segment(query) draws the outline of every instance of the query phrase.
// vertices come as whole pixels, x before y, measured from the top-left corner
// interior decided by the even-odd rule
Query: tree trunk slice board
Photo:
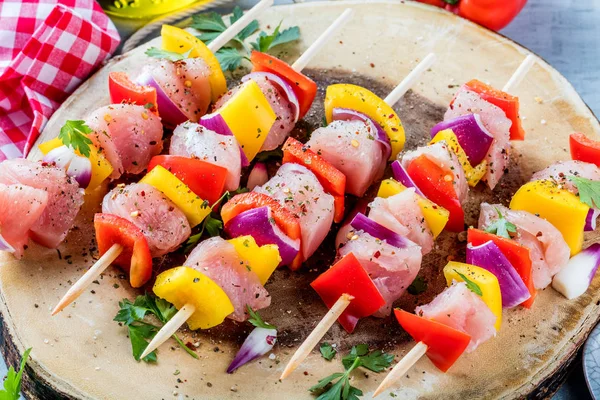
[[[74,229],[58,252],[32,244],[19,262],[7,254],[0,254],[0,315],[2,319],[1,349],[8,362],[14,366],[25,348],[34,347],[23,384],[28,398],[127,399],[250,399],[311,399],[308,388],[326,375],[341,370],[339,356],[332,362],[325,362],[316,350],[291,377],[281,383],[277,380],[292,352],[327,310],[307,284],[329,265],[335,251],[330,237],[310,266],[295,274],[279,269],[267,287],[273,298],[272,306],[260,313],[280,328],[280,342],[274,349],[275,360],[265,357],[228,376],[224,371],[251,327],[229,321],[207,332],[182,332],[186,342],[197,343],[200,360],[194,360],[170,341],[160,349],[156,366],[133,361],[126,329],[112,321],[121,298],[133,298],[141,292],[132,290],[119,270],[109,269],[79,300],[53,319],[50,315],[51,308],[97,256],[93,240],[92,216],[101,201],[102,192],[87,201]],[[442,118],[444,110],[459,85],[474,77],[501,88],[529,51],[507,39],[439,9],[410,2],[327,2],[274,7],[260,18],[261,27],[300,25],[303,41],[282,51],[281,57],[291,62],[348,5],[356,10],[354,20],[313,60],[307,73],[315,78],[322,87],[307,120],[299,124],[296,135],[301,136],[321,123],[324,85],[335,82],[361,83],[383,96],[429,52],[436,52],[438,61],[396,107],[407,130],[407,149],[426,143],[430,127]],[[504,325],[496,337],[460,359],[446,375],[439,372],[424,358],[393,390],[400,398],[545,398],[555,391],[576,351],[598,319],[600,279],[596,278],[587,293],[570,302],[550,288],[543,291],[530,311],[518,308],[504,312]],[[475,225],[480,201],[508,202],[514,190],[535,172],[555,161],[569,159],[568,134],[577,130],[596,138],[600,137],[600,124],[564,77],[542,60],[529,73],[514,93],[519,96],[528,140],[514,144],[513,163],[501,186],[493,193],[481,187],[471,191],[466,223]],[[108,103],[107,74],[114,69],[136,74],[145,62],[144,50],[150,45],[160,46],[160,38],[112,60],[68,98],[49,122],[39,141],[55,137],[66,119],[81,119],[95,108]],[[336,323],[325,340],[337,344],[344,354],[351,345],[366,342],[402,357],[414,344],[393,319],[366,319],[361,321],[354,335],[345,334]],[[449,257],[464,261],[465,242],[459,235],[444,233],[438,240],[436,249],[424,259],[421,275],[428,281],[428,290],[417,296],[405,294],[395,305],[411,311],[417,304],[430,301],[445,286],[441,270]],[[354,382],[369,398],[384,375],[355,373]],[[157,260],[158,270],[178,265],[182,256]],[[596,235],[592,233],[585,238],[590,242]],[[36,150],[29,157],[40,158]]]

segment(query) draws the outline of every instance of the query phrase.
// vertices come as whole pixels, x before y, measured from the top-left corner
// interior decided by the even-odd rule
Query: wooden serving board
[[[29,398],[138,399],[311,399],[307,389],[325,375],[341,370],[339,359],[327,363],[315,351],[291,378],[279,383],[278,378],[291,353],[326,310],[308,283],[328,266],[335,250],[328,240],[310,266],[295,274],[280,269],[267,286],[274,303],[260,314],[280,328],[280,342],[273,351],[274,359],[266,357],[229,375],[224,372],[250,327],[228,321],[207,332],[182,333],[190,343],[198,343],[199,361],[190,357],[172,343],[161,348],[156,366],[134,362],[125,329],[112,321],[122,297],[134,298],[137,294],[117,270],[110,270],[73,305],[52,319],[49,312],[73,281],[80,277],[96,255],[90,222],[102,194],[89,199],[73,230],[58,252],[32,244],[23,260],[17,261],[7,254],[0,254],[0,314],[2,318],[2,353],[13,366],[25,348],[34,347],[23,387]],[[396,107],[408,133],[408,149],[427,142],[429,128],[439,121],[457,86],[475,77],[501,88],[528,51],[498,35],[441,10],[415,3],[387,2],[334,2],[275,7],[260,17],[261,26],[300,25],[303,42],[283,50],[282,57],[290,61],[348,6],[356,9],[355,17],[313,62],[307,72],[323,86],[333,82],[349,82],[364,85],[383,96],[429,52],[436,52],[438,61]],[[519,308],[505,312],[503,326],[497,337],[460,359],[447,375],[438,372],[426,358],[420,361],[396,387],[395,394],[402,398],[494,398],[545,397],[554,391],[564,369],[597,320],[600,280],[596,278],[586,294],[570,302],[549,287],[541,293],[531,311]],[[510,171],[494,194],[482,188],[471,191],[466,223],[475,224],[480,201],[508,202],[513,191],[534,172],[555,161],[569,158],[568,133],[579,130],[593,137],[600,137],[600,124],[563,76],[541,60],[514,93],[520,97],[527,141],[516,144]],[[108,103],[107,73],[116,69],[136,74],[145,62],[145,45],[113,60],[78,89],[53,116],[40,140],[52,139],[66,119],[81,119],[95,108]],[[392,318],[362,320],[353,336],[335,326],[326,338],[345,352],[353,344],[364,342],[401,356],[414,344]],[[412,311],[417,304],[431,300],[445,286],[440,271],[449,258],[464,260],[464,235],[444,234],[438,239],[435,251],[425,258],[421,274],[428,283],[427,291],[417,297],[406,293],[396,306]],[[321,123],[323,88],[311,112],[295,133],[299,137]],[[369,398],[383,375],[357,373],[353,381]],[[157,261],[157,268],[165,269],[180,262],[181,257]],[[150,44],[160,46],[159,38]]]

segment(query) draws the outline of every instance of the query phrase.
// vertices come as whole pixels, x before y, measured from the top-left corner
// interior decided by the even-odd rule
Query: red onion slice
[[[494,242],[491,240],[481,245],[475,246],[469,243],[467,246],[466,260],[468,264],[478,266],[490,272],[496,276],[500,286],[503,308],[512,308],[522,303],[530,298],[531,294],[516,270]]]
[[[54,149],[49,152],[44,156],[43,161],[50,164],[53,164],[59,168],[66,170],[70,163],[76,156],[74,152],[70,147],[64,145]]]
[[[571,258],[565,267],[564,267],[554,276],[552,284],[553,288],[569,299],[573,299],[585,293],[591,283],[600,264],[600,243],[595,243],[590,246]]]
[[[271,351],[277,340],[277,329],[270,329],[259,327],[255,327],[245,340],[235,357],[227,369],[227,373],[232,373],[237,369],[245,364],[254,360],[257,358],[262,356]]]
[[[259,246],[270,244],[277,245],[282,260],[280,265],[290,265],[300,250],[300,239],[293,240],[283,233],[277,225],[273,221],[270,208],[266,206],[245,211],[231,219],[225,226],[225,232],[231,237],[235,237],[251,235]]]
[[[170,98],[152,76],[149,71],[144,70],[141,75],[140,74],[134,82],[143,86],[150,86],[155,88],[157,93],[157,106],[161,119],[166,126],[170,127],[174,127],[188,120],[188,118]]]
[[[586,221],[584,229],[585,232],[594,231],[596,228],[596,223],[597,219],[600,214],[600,210],[595,208],[590,208],[586,217]]]
[[[235,136],[231,130],[222,116],[219,110],[217,110],[211,114],[207,114],[200,118],[198,124],[210,130],[222,135],[227,136]],[[245,167],[249,166],[249,161],[243,150],[240,145],[241,166]]]
[[[388,160],[392,151],[389,137],[381,127],[381,126],[374,121],[369,117],[361,113],[354,110],[343,108],[334,108],[332,112],[332,118],[335,122],[336,120],[353,121],[362,121],[369,125],[371,132],[376,132],[376,139],[384,148],[384,160]]]
[[[256,186],[261,186],[268,181],[268,175],[267,168],[265,164],[261,162],[257,162],[252,169],[249,175],[247,184],[247,188],[252,191]]]
[[[403,185],[408,188],[414,188],[416,193],[422,197],[426,198],[424,195],[416,185],[406,170],[398,160],[395,160],[391,165],[392,170],[393,174],[395,180],[399,182]]]
[[[358,231],[363,231],[376,238],[376,239],[385,240],[388,244],[401,249],[407,247],[409,243],[409,240],[393,231],[381,225],[370,219],[361,213],[357,213],[351,222],[351,226]]]
[[[478,114],[467,114],[452,119],[440,122],[431,129],[431,137],[434,138],[436,134],[440,131],[448,129],[452,129],[457,138],[460,145],[468,157],[469,161],[472,166],[476,166],[484,160],[494,139],[493,135],[487,130]]]
[[[245,82],[249,80],[253,80],[257,83],[259,83],[260,79],[265,79],[269,81],[275,85],[279,87],[281,93],[285,95],[289,103],[293,105],[294,111],[294,124],[299,120],[300,107],[298,99],[292,87],[287,81],[275,74],[267,72],[253,72],[248,74],[241,78],[241,82]]]
[[[5,240],[1,234],[0,235],[0,251],[8,251],[6,252],[14,253],[15,251],[14,247],[8,243],[9,242]]]
[[[67,170],[66,171],[67,175],[72,177],[78,182],[79,186],[83,188],[87,188],[91,180],[92,174],[92,166],[90,161],[87,157],[76,156],[71,162]]]

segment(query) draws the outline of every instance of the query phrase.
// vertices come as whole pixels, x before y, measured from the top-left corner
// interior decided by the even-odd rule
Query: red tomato
[[[326,192],[334,196],[335,213],[334,219],[337,224],[343,220],[344,212],[344,198],[345,192],[346,176],[336,168],[323,158],[298,141],[290,137],[288,138],[283,147],[283,163],[289,162],[299,164],[304,166],[314,173]]]
[[[569,138],[571,155],[572,159],[595,164],[600,167],[600,141],[595,141],[587,137],[582,133],[572,133]]]
[[[115,104],[120,103],[128,103],[143,106],[147,105],[152,112],[158,115],[157,104],[157,93],[155,88],[150,86],[145,86],[139,85],[131,81],[125,72],[109,72],[109,91],[111,102]]]
[[[495,31],[502,29],[512,21],[520,12],[528,0],[461,0],[458,4],[458,14],[463,17],[473,21]]]
[[[105,214],[97,213],[94,217],[94,224],[98,246],[101,256],[105,253],[115,244],[123,245],[123,250],[119,256],[113,263],[121,268],[129,274],[130,283],[133,288],[141,287],[151,278],[152,272],[152,259],[148,245],[145,237],[141,230],[128,220],[111,214]]]
[[[510,137],[511,140],[525,140],[525,132],[522,126],[519,114],[519,101],[518,97],[509,94],[497,89],[478,80],[474,79],[465,84],[467,88],[479,94],[481,98],[490,103],[495,105],[504,111],[507,118],[511,120]]]
[[[197,159],[172,155],[159,155],[152,158],[148,166],[148,172],[152,170],[156,165],[160,165],[172,173],[184,183],[197,195],[202,199],[208,201],[211,206],[221,197],[224,192],[224,188],[227,172],[225,168]]]
[[[529,249],[512,240],[473,228],[468,229],[467,242],[475,246],[481,245],[491,240],[500,250],[515,269],[524,282],[530,293],[531,297],[520,305],[530,309],[537,294],[533,281],[532,268],[532,263]]]
[[[396,308],[394,312],[397,319],[404,330],[409,333],[414,340],[418,342],[422,342],[429,347],[426,354],[436,367],[445,372],[449,369],[462,354],[470,342],[471,338],[468,334],[461,332],[441,323],[436,322]]]
[[[454,177],[452,173],[443,169],[432,161],[425,155],[422,155],[410,163],[407,169],[408,174],[427,199],[433,202],[449,211],[449,220],[446,227],[449,231],[456,232],[460,232],[464,230],[464,212],[452,184]]]
[[[299,72],[294,71],[288,64],[281,60],[268,54],[256,51],[251,52],[251,61],[253,65],[253,71],[274,73],[287,81],[292,87],[298,99],[300,107],[300,113],[299,118],[303,118],[310,108],[317,92],[317,84],[312,80]]]
[[[338,319],[339,322],[347,332],[352,333],[359,319],[373,314],[385,304],[385,300],[365,270],[356,258],[353,253],[349,253],[341,259],[329,269],[323,273],[312,282],[311,286],[319,295],[327,307],[331,308],[343,294],[347,294],[354,297],[354,298]]]

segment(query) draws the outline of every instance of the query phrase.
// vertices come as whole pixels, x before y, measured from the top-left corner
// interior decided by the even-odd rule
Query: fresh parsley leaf
[[[87,126],[83,120],[67,120],[61,129],[58,137],[62,142],[65,145],[77,151],[82,155],[89,158],[90,152],[90,146],[93,142],[86,135],[94,131],[89,127]]]
[[[510,239],[511,238],[510,233],[516,233],[517,231],[516,226],[512,223],[507,220],[502,214],[499,209],[496,208],[499,218],[496,220],[485,229],[486,232]]]
[[[227,191],[214,203],[210,207],[211,212],[203,221],[199,232],[189,237],[186,243],[185,252],[191,251],[193,248],[200,240],[206,231],[209,237],[219,236],[223,228],[223,223],[218,213],[213,211],[223,200],[228,201],[231,196],[231,192]],[[207,201],[203,208],[207,207]],[[234,193],[240,190],[238,188]]]
[[[29,355],[32,349],[28,348],[24,353],[21,360],[19,371],[17,373],[11,365],[9,368],[6,377],[3,383],[4,390],[0,390],[0,400],[20,400],[21,387],[23,371],[29,357]]]
[[[294,41],[298,40],[300,37],[300,31],[298,26],[294,26],[280,32],[274,39],[271,44],[268,50],[280,45]]]
[[[316,400],[358,400],[359,396],[363,396],[363,392],[359,389],[351,385],[349,378],[352,371],[358,367],[361,359],[357,358],[344,373],[335,373],[322,379],[315,385],[308,389],[310,392],[319,394]]]
[[[196,37],[205,43],[206,44],[208,44],[218,37],[221,33],[219,32],[202,32]]]
[[[235,38],[242,43],[245,40],[259,29],[259,24],[257,20],[253,20],[241,31],[237,34]],[[230,24],[232,24],[238,20],[243,16],[243,10],[237,5],[234,9],[230,18]]]
[[[280,32],[281,22],[270,35],[263,31],[259,35],[256,42],[251,43],[252,47],[256,50],[262,52],[267,52],[273,48],[279,45],[287,43],[299,39],[300,35],[299,27],[295,26],[281,31]]]
[[[215,12],[210,12],[208,13],[197,14],[192,16],[192,23],[190,26],[200,31],[219,32],[223,32],[227,28],[221,16]]]
[[[417,295],[426,291],[428,286],[426,281],[421,276],[417,276],[408,288],[407,290],[409,294],[413,295]]]
[[[468,278],[463,274],[459,272],[455,269],[454,272],[456,272],[466,284],[467,288],[479,296],[482,296],[482,292],[479,286],[474,282]]]
[[[159,330],[160,326],[153,325],[145,319],[149,315],[153,316],[164,325],[177,313],[177,309],[170,303],[163,299],[158,298],[148,293],[146,293],[137,297],[133,302],[128,299],[124,299],[118,303],[120,308],[113,321],[121,323],[128,328],[128,332],[132,347],[132,354],[138,362],[141,355],[146,348],[149,342]],[[183,349],[194,358],[198,358],[197,354],[190,349],[181,341],[176,334],[172,336]],[[152,352],[142,360],[146,362],[157,362],[157,352]]]
[[[592,208],[596,208],[600,207],[600,181],[596,181],[572,175],[567,178],[577,187],[579,194],[580,201]]]
[[[232,47],[224,47],[216,52],[216,56],[223,70],[234,71],[240,66],[242,62],[246,57],[236,49]]]
[[[395,357],[391,354],[385,353],[380,350],[376,350],[372,352],[369,352],[368,345],[364,344],[353,346],[353,347],[350,353],[342,359],[342,363],[346,369],[353,365],[358,358],[359,362],[359,365],[368,369],[374,372],[380,372],[388,368]]]
[[[192,49],[188,50],[187,52],[181,53],[169,51],[153,47],[148,48],[145,53],[149,57],[161,59],[166,59],[172,61],[178,61],[183,60],[189,58],[190,52],[191,54]]]
[[[267,151],[263,151],[257,154],[255,158],[259,162],[266,162],[272,159],[281,160],[283,157],[283,152],[281,148],[278,148],[273,150]]]
[[[252,309],[248,304],[247,307],[247,311],[250,316],[248,320],[249,323],[256,327],[268,329],[277,329],[275,326],[268,323],[262,320],[262,319],[258,313],[252,310]]]
[[[325,342],[321,344],[320,348],[320,352],[323,358],[327,360],[327,361],[331,361],[335,356],[337,352],[329,343]]]

